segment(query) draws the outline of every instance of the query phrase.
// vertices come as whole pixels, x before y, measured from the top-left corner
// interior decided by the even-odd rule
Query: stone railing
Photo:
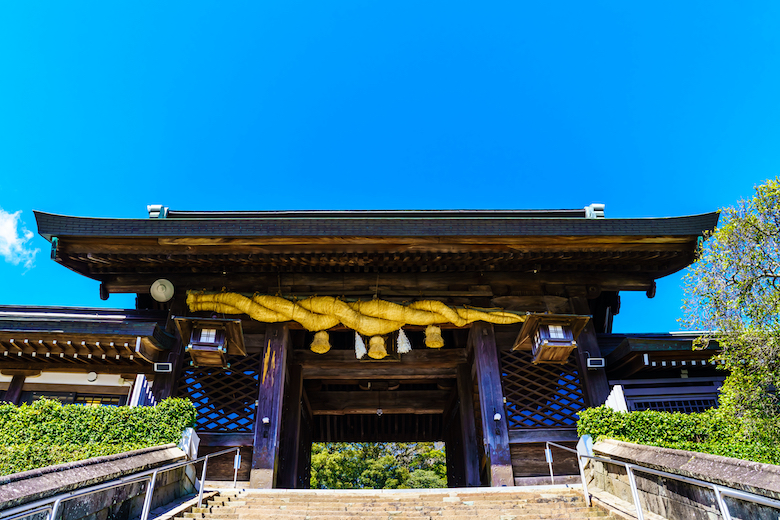
[[[775,500],[780,499],[780,466],[758,463],[737,459],[694,452],[640,445],[606,439],[595,444],[593,450],[596,456],[642,466],[755,494]],[[635,475],[640,502],[643,510],[671,520],[711,520],[722,518],[713,489],[643,473],[636,468]],[[623,466],[591,460],[586,464],[585,473],[589,491],[599,490],[626,503],[634,503],[627,473]],[[780,516],[780,510],[731,498],[726,496],[725,500],[734,519],[755,520],[777,520]]]
[[[146,470],[152,469],[185,459],[186,454],[174,444],[169,444],[106,456],[66,463],[0,477],[0,512],[46,499],[89,486],[102,483]],[[140,515],[144,500],[147,482],[137,482],[101,493],[74,499],[68,506],[68,518],[73,519],[97,515],[96,517],[132,518]],[[152,506],[156,507],[196,491],[194,469],[183,467],[160,475],[157,484],[157,489]]]

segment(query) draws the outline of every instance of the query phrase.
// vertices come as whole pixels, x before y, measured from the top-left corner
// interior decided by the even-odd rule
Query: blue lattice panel
[[[503,392],[506,399],[506,412],[510,429],[533,429],[571,427],[576,426],[577,413],[585,407],[582,385],[580,381],[574,356],[570,356],[566,364],[532,364],[532,353],[525,351],[501,351],[500,359],[501,363]]]
[[[198,412],[196,430],[203,432],[228,432],[233,433],[252,432],[255,419],[255,404],[258,394],[258,376],[261,359],[261,353],[244,356],[228,356],[229,367],[185,367],[182,371],[178,385],[177,396],[188,398],[192,401]]]

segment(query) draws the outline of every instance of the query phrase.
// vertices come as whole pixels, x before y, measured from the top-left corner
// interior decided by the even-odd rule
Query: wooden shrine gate
[[[452,487],[488,485],[513,485],[516,477],[532,476],[537,469],[540,447],[522,436],[572,433],[578,411],[586,405],[575,356],[564,365],[534,365],[528,352],[511,352],[506,344],[497,347],[494,326],[477,322],[469,328],[444,330],[445,347],[439,350],[423,348],[421,331],[408,332],[414,349],[396,361],[358,361],[351,346],[352,332],[332,332],[333,350],[320,356],[306,349],[312,333],[282,325],[267,325],[264,342],[253,342],[246,357],[229,357],[229,367],[182,367],[176,395],[190,398],[198,409],[197,430],[203,441],[202,454],[236,445],[244,447],[240,477],[259,487],[308,488],[312,442],[445,442],[448,468],[448,484]],[[232,475],[231,467],[212,467],[210,478]],[[516,331],[503,326],[499,338],[510,337]]]
[[[148,374],[157,400],[173,395],[190,397],[198,408],[202,453],[232,446],[243,447],[241,477],[256,487],[307,487],[311,441],[445,440],[450,486],[513,485],[519,479],[535,477],[532,462],[544,456],[539,441],[570,442],[577,438],[573,425],[578,409],[602,404],[609,394],[608,372],[621,379],[654,366],[655,344],[622,343],[619,349],[601,351],[597,335],[611,332],[612,317],[619,312],[621,291],[642,291],[652,298],[656,280],[690,265],[702,240],[717,222],[717,213],[660,219],[605,219],[602,203],[572,210],[428,211],[282,211],[215,212],[179,211],[152,204],[145,219],[82,218],[35,212],[39,233],[51,243],[51,259],[99,283],[103,300],[115,293],[137,294],[136,313],[117,313],[92,323],[82,316],[73,331],[64,331],[59,320],[50,325],[60,336],[40,335],[18,344],[19,330],[30,330],[27,323],[10,324],[0,337],[10,397],[19,397],[25,377],[37,372],[91,369],[101,373]],[[356,332],[372,348],[399,341],[404,330],[412,349],[388,358],[358,360]],[[58,352],[53,340],[83,344],[84,352]],[[538,326],[520,338],[521,322]],[[430,342],[422,336],[425,327],[437,329]],[[105,345],[129,345],[115,353]],[[558,323],[564,315],[580,322]],[[602,361],[588,369],[588,358]]]

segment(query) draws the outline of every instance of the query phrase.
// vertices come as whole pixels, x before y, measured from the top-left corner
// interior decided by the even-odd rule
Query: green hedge
[[[0,404],[0,476],[41,467],[179,441],[185,428],[193,426],[195,422],[196,410],[189,401],[182,399],[166,399],[155,407],[123,407],[63,405],[57,400],[41,399],[29,405]]]
[[[747,436],[746,429],[739,419],[715,409],[700,413],[689,414],[652,411],[618,412],[604,406],[581,411],[577,427],[579,435],[589,434],[595,440],[607,438],[642,444],[707,453],[773,464],[780,464],[780,439],[772,439],[759,433]]]

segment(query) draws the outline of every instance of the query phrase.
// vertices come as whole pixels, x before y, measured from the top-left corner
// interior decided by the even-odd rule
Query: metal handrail
[[[149,481],[149,485],[146,490],[142,512],[140,520],[148,520],[151,508],[153,494],[158,474],[178,468],[203,462],[201,478],[199,482],[198,501],[198,507],[201,507],[202,503],[208,459],[229,453],[235,452],[233,488],[237,487],[237,473],[241,462],[240,448],[232,448],[206,455],[197,459],[172,463],[162,467],[137,473],[78,490],[65,493],[46,499],[23,505],[0,513],[0,520],[16,520],[48,511],[47,520],[56,520],[56,516],[62,503],[78,498],[123,486],[140,482]]]
[[[638,491],[633,471],[655,475],[680,481],[706,488],[713,489],[719,509],[724,520],[732,520],[729,509],[722,497],[727,496],[741,500],[780,509],[780,501],[772,499],[759,495],[722,486],[712,483],[634,464],[592,455],[581,454],[577,450],[551,442],[546,442],[545,455],[549,466],[552,483],[554,484],[552,461],[552,453],[549,447],[554,446],[577,455],[580,472],[586,503],[590,506],[590,497],[587,490],[587,484],[585,479],[583,458],[622,466],[626,468],[638,520],[644,520],[644,516],[639,499]]]

